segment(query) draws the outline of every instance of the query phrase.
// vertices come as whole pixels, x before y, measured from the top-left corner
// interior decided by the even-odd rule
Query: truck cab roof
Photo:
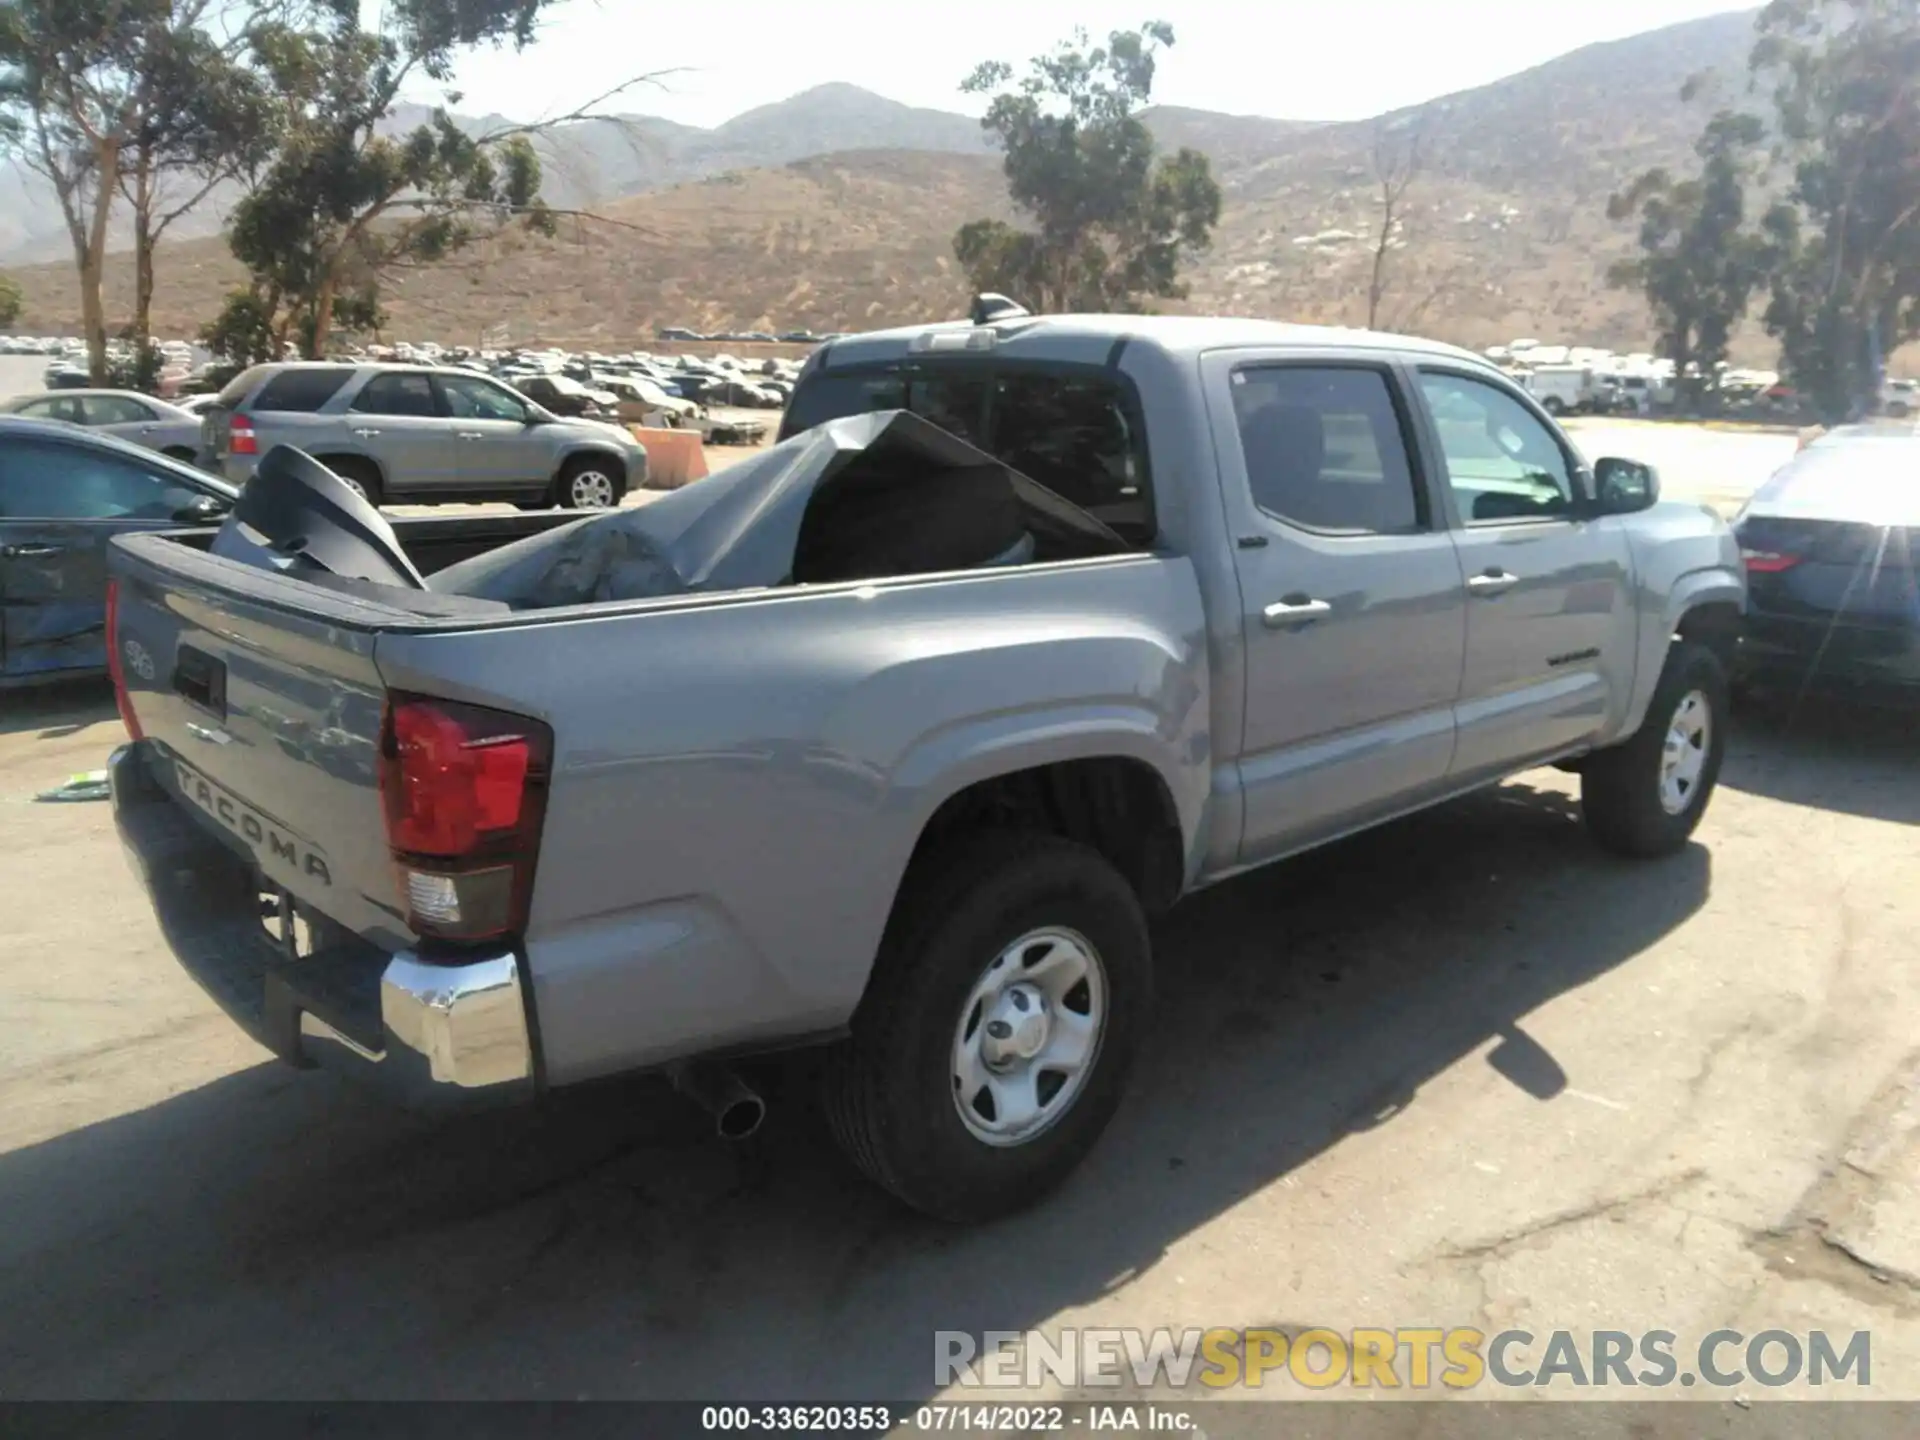
[[[952,355],[958,352],[1031,360],[1106,362],[1120,344],[1147,344],[1170,355],[1193,356],[1211,350],[1259,347],[1297,348],[1303,350],[1370,350],[1430,356],[1492,369],[1490,361],[1474,352],[1430,340],[1383,332],[1242,318],[1111,314],[1017,316],[977,326],[965,320],[903,327],[840,338],[821,348],[819,364],[829,369],[890,362],[916,355]]]

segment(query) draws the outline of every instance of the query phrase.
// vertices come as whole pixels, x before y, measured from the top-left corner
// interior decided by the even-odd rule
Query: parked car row
[[[0,336],[0,355],[60,355],[66,353],[69,345],[78,344],[64,337]]]
[[[733,356],[659,356],[637,353],[616,356],[548,351],[455,356],[449,363],[492,373],[524,389],[527,381],[554,376],[618,398],[614,382],[627,381],[659,391],[664,398],[688,402],[697,408],[715,406],[778,409],[787,403],[800,368],[797,362],[781,359],[744,362]]]
[[[665,326],[656,330],[656,337],[663,341],[686,343],[690,342],[816,344],[839,338],[840,332],[820,334],[802,328],[778,333],[762,331],[704,333],[687,327]]]

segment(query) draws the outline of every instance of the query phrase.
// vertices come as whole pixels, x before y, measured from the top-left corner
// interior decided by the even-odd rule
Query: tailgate
[[[408,943],[389,855],[376,767],[385,691],[372,659],[381,607],[218,560],[160,537],[116,542],[110,565],[117,583],[113,638],[130,707],[143,735],[151,741],[153,777],[207,829],[256,865],[268,888],[281,888],[311,909],[386,948]]]

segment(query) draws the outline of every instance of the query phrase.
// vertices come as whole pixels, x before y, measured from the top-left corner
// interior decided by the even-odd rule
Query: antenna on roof
[[[971,323],[976,326],[987,325],[999,321],[1027,317],[1031,312],[1006,296],[998,293],[986,292],[975,296],[971,306],[969,317]]]

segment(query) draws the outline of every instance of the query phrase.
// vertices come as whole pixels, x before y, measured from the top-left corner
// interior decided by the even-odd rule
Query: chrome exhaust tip
[[[671,1077],[674,1087],[713,1118],[718,1136],[729,1141],[744,1141],[758,1131],[766,1115],[766,1101],[729,1066],[691,1065],[677,1068]]]

